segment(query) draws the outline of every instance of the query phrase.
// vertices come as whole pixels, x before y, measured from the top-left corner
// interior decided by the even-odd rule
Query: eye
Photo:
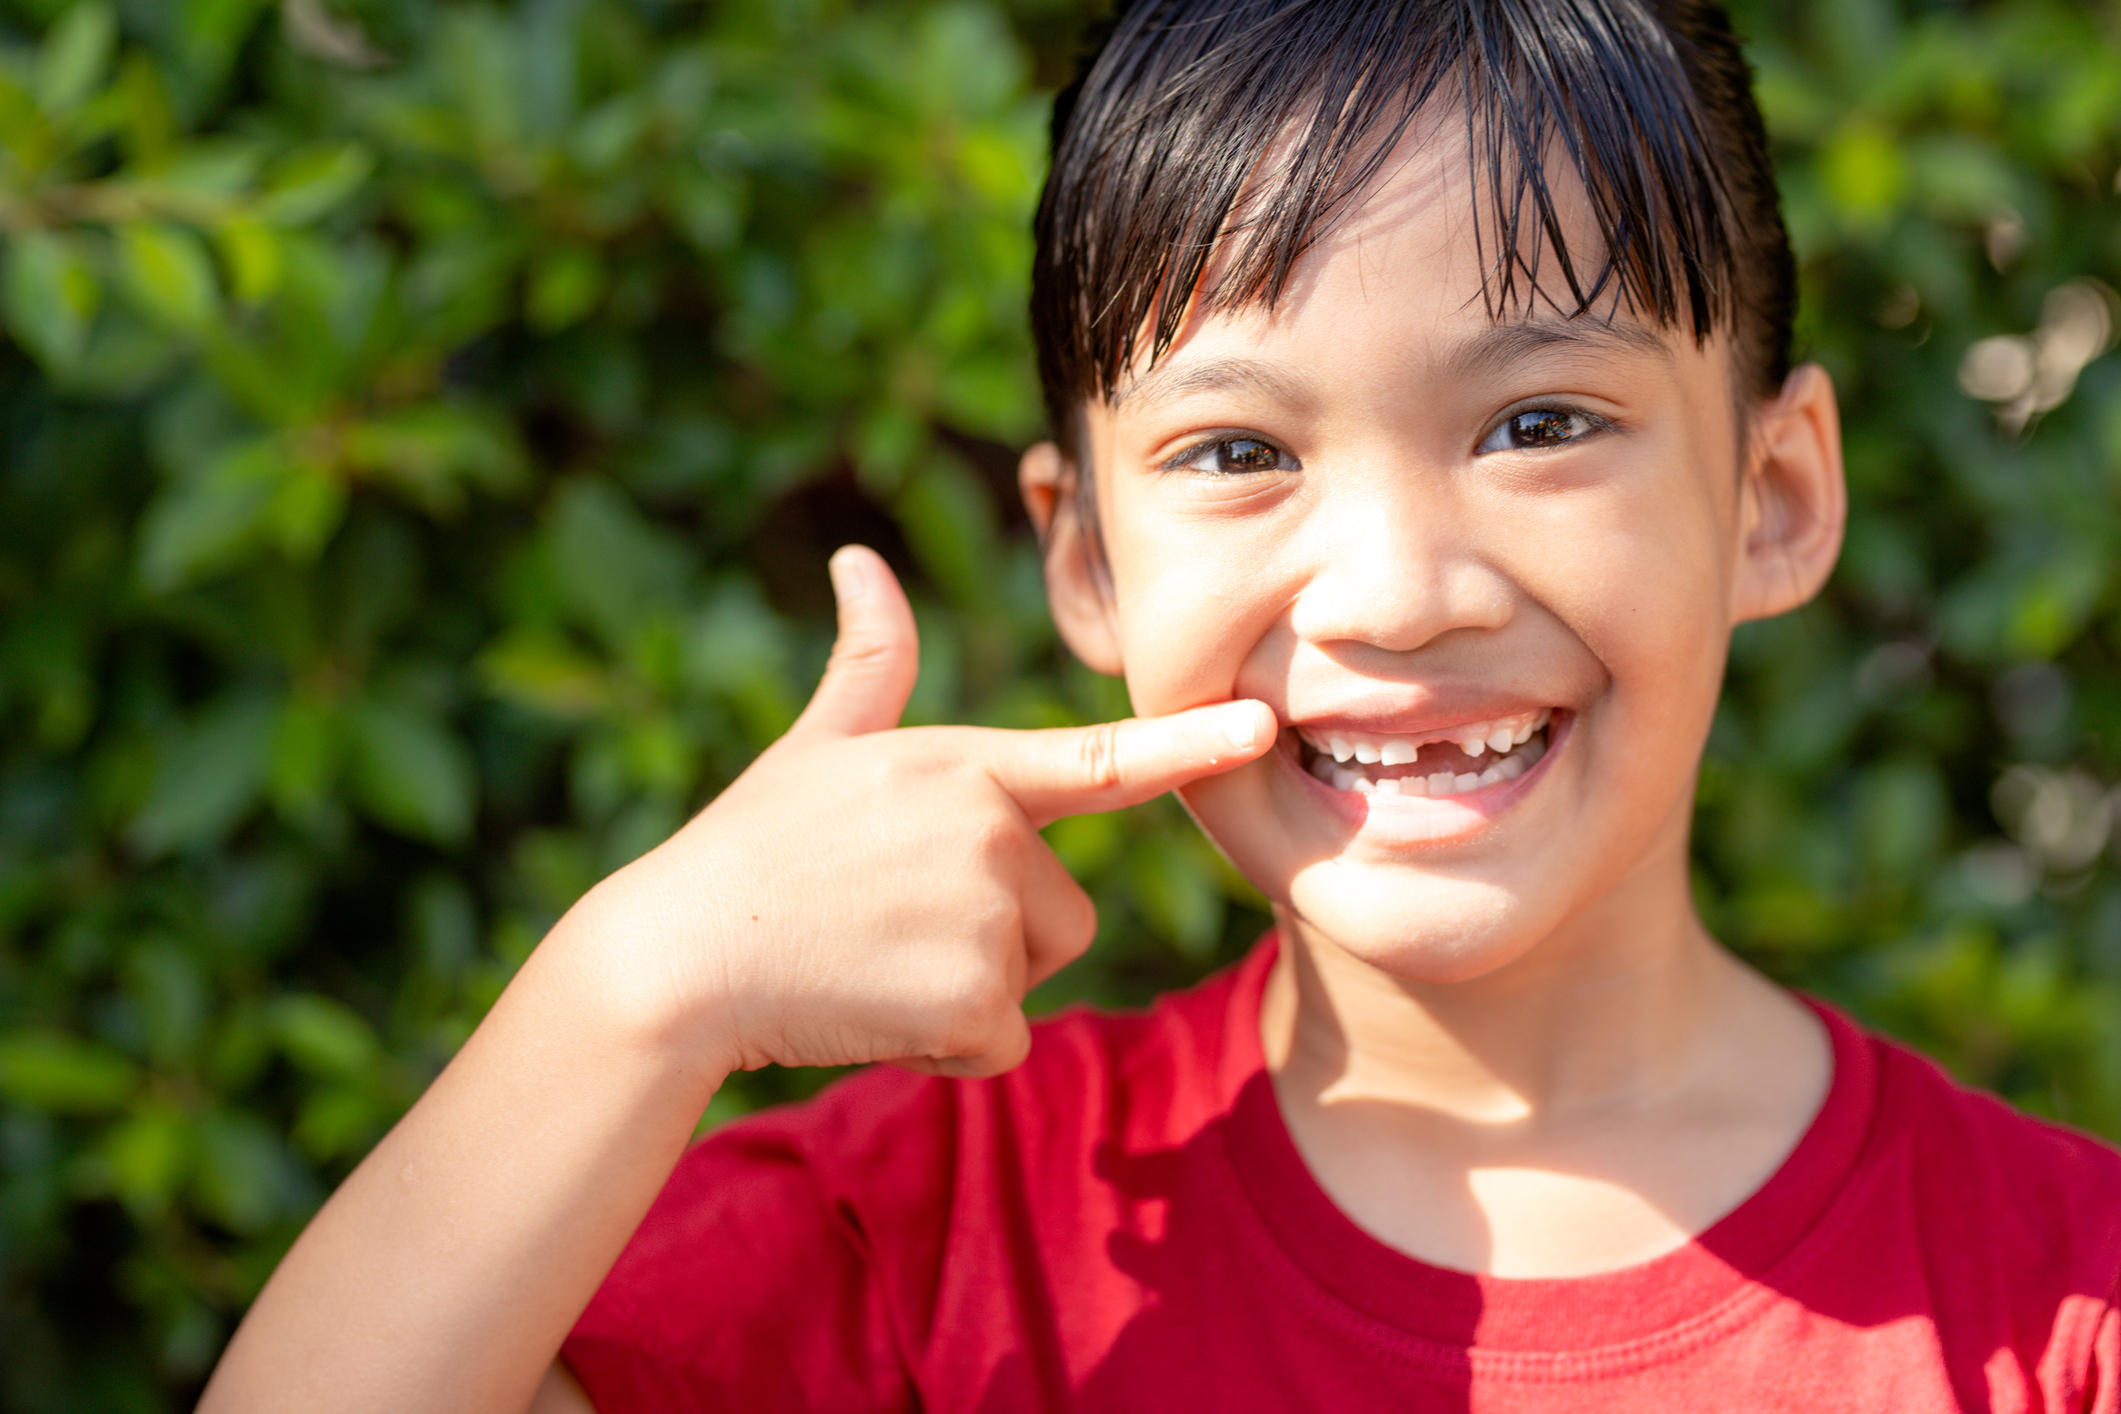
[[[1240,435],[1220,437],[1188,449],[1164,464],[1166,470],[1188,470],[1214,475],[1236,475],[1301,469],[1296,460],[1273,444],[1260,438]]]
[[[1608,429],[1611,425],[1603,419],[1577,409],[1557,407],[1530,409],[1510,415],[1494,428],[1475,450],[1480,453],[1553,448],[1579,440],[1590,434]]]

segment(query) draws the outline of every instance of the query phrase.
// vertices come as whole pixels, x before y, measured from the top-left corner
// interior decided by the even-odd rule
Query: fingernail
[[[868,577],[846,547],[833,554],[828,563],[828,570],[837,599],[842,603],[851,603],[865,596],[869,589]]]
[[[1234,746],[1243,749],[1251,747],[1257,738],[1257,718],[1255,708],[1249,703],[1239,703],[1234,705],[1224,713],[1226,735]]]

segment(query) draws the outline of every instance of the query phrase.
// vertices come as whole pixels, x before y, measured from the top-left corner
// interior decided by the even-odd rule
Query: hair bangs
[[[1037,215],[1031,316],[1054,430],[1067,442],[1082,402],[1111,398],[1132,365],[1167,352],[1191,309],[1229,310],[1278,300],[1302,256],[1363,196],[1421,113],[1458,111],[1475,186],[1473,220],[1491,315],[1543,301],[1567,318],[1624,306],[1661,327],[1685,326],[1701,341],[1720,325],[1736,332],[1742,378],[1769,387],[1784,375],[1795,281],[1748,71],[1719,9],[1710,4],[1629,0],[1139,0],[1118,18],[1098,58],[1055,104],[1053,166]],[[1570,247],[1553,177],[1570,171],[1581,186],[1600,249],[1591,260]]]

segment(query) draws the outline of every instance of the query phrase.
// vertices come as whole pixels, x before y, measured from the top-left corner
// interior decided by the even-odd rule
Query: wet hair
[[[1357,202],[1427,105],[1462,121],[1476,188],[1473,217],[1491,315],[1544,302],[1566,317],[1609,316],[1624,306],[1663,329],[1684,326],[1699,342],[1728,329],[1740,388],[1772,393],[1787,373],[1796,279],[1749,69],[1722,7],[1707,0],[1137,0],[1108,23],[1105,40],[1054,104],[1051,169],[1036,216],[1031,319],[1052,429],[1072,455],[1081,407],[1112,398],[1137,361],[1167,352],[1192,306],[1212,313],[1276,302],[1303,253]],[[1548,173],[1558,158],[1580,178],[1600,242],[1594,260],[1570,250]]]

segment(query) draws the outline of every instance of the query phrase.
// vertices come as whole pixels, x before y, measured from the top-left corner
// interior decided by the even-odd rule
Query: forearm
[[[458,1056],[326,1205],[281,1264],[238,1332],[200,1405],[209,1414],[248,1409],[525,1411],[564,1336],[661,1187],[726,1070],[713,1056],[692,1058],[641,1023],[641,1009],[611,977],[582,920],[571,915],[535,953]]]
[[[956,1075],[992,1075],[1020,1061],[1031,1043],[1021,1006],[1023,990],[1089,947],[1097,911],[1036,831],[1059,815],[1120,808],[1261,755],[1277,740],[1273,714],[1260,702],[1221,704],[1163,718],[1023,734],[972,728],[894,729],[917,674],[911,606],[874,553],[848,551],[833,560],[843,619],[827,675],[797,725],[670,840],[598,887],[553,931],[438,1082],[330,1201],[276,1271],[215,1374],[202,1407],[211,1414],[253,1410],[526,1411],[562,1339],[660,1190],[714,1090],[736,1065],[850,1065],[891,1059]]]

